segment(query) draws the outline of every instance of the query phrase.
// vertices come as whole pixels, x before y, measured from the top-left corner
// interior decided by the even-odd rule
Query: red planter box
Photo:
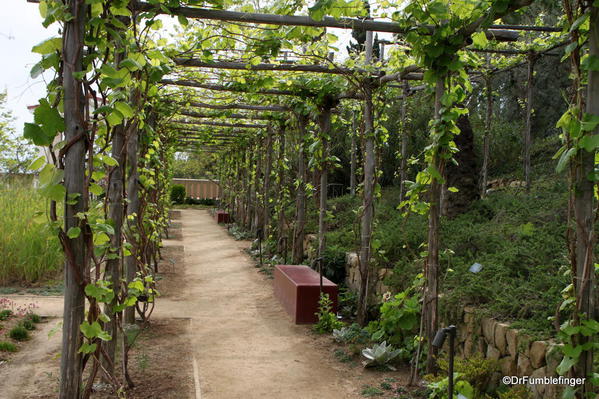
[[[230,223],[230,214],[224,211],[216,211],[215,214],[215,218],[218,224],[219,223]]]
[[[318,302],[320,294],[319,274],[307,266],[299,265],[276,265],[274,271],[274,291],[277,298],[282,304],[285,309],[292,317],[295,324],[303,324],[316,323],[318,320],[315,314],[318,310]],[[338,300],[338,286],[326,278],[323,278],[323,292],[329,294],[329,297],[333,303],[333,312],[337,312]]]

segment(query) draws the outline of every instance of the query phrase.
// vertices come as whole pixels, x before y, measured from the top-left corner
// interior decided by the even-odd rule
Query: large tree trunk
[[[425,272],[426,285],[424,294],[423,313],[428,350],[426,369],[427,373],[435,372],[438,349],[432,345],[434,337],[438,328],[438,288],[439,266],[439,235],[441,204],[441,199],[442,183],[437,178],[433,178],[430,187],[430,201],[428,231],[428,253]],[[444,78],[439,78],[435,92],[435,119],[440,118],[441,101],[444,91]],[[430,164],[438,171],[441,176],[444,176],[444,170],[445,162],[436,149]]]
[[[374,195],[375,173],[375,139],[373,113],[372,88],[370,82],[366,82],[364,89],[365,96],[364,105],[364,172],[363,195],[363,211],[361,220],[359,264],[360,272],[360,290],[359,294],[357,320],[360,325],[365,325],[367,321],[368,291],[370,268],[370,262],[371,240],[374,215]],[[368,30],[366,40],[366,63],[372,62],[372,32]]]
[[[140,254],[139,240],[134,237],[139,233],[139,221],[140,217],[139,212],[140,208],[139,185],[138,155],[139,153],[139,131],[136,124],[131,126],[128,134],[127,151],[128,170],[127,183],[127,200],[128,234],[127,238],[132,247],[130,256],[125,257],[125,278],[127,283],[131,282],[135,279],[138,269],[137,258]],[[127,307],[124,312],[124,324],[135,324],[135,307]]]
[[[306,164],[304,142],[308,120],[306,116],[298,115],[298,170],[297,174],[298,184],[296,195],[296,220],[294,228],[293,247],[292,257],[294,264],[299,264],[303,261],[304,255],[304,240],[306,217]]]
[[[589,152],[580,148],[576,161],[577,162],[574,192],[574,208],[576,223],[576,275],[577,313],[582,315],[586,318],[596,320],[599,316],[595,302],[595,292],[596,286],[593,255],[595,243],[594,222],[594,213],[595,205],[593,181],[589,180],[590,174],[594,171],[595,151]],[[593,372],[593,348],[582,352],[576,367],[576,373],[578,377],[586,377],[583,389],[577,394],[579,398],[587,397],[593,393],[593,385],[590,378]],[[599,115],[599,71],[590,70],[588,78],[586,112],[595,116]],[[599,57],[599,7],[595,6],[591,10],[589,38],[589,57]],[[578,334],[576,344],[581,345],[594,342],[596,335],[586,336]],[[591,134],[595,135],[599,134],[599,126]]]
[[[81,227],[81,221],[76,215],[81,212],[85,212],[85,158],[86,148],[85,144],[86,128],[85,109],[86,103],[81,84],[73,75],[82,71],[82,58],[85,30],[87,6],[84,0],[69,0],[67,4],[69,11],[73,18],[65,23],[63,33],[62,72],[64,104],[65,136],[66,141],[72,144],[66,153],[64,161],[64,181],[67,198],[76,198],[73,204],[65,202],[64,208],[65,222],[65,231],[77,227]],[[79,397],[82,380],[82,358],[79,351],[82,341],[80,331],[80,326],[84,319],[85,301],[83,277],[88,269],[85,236],[88,232],[84,228],[78,237],[66,240],[71,253],[67,254],[64,271],[64,281],[65,287],[64,300],[62,348],[59,399],[75,399]]]

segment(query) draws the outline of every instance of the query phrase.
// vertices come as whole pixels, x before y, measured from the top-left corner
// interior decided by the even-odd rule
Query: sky
[[[39,13],[37,4],[29,3],[25,0],[2,0],[3,6],[0,12],[0,49],[5,57],[0,64],[0,92],[7,91],[7,109],[11,110],[15,119],[13,126],[17,135],[21,135],[24,122],[32,122],[33,116],[26,106],[37,104],[39,99],[45,96],[45,88],[44,77],[51,80],[51,75],[47,73],[35,79],[30,78],[30,69],[41,59],[41,55],[30,52],[32,47],[50,37],[58,35],[58,25],[52,25],[46,29],[42,25],[42,19]],[[341,52],[345,54],[345,46],[349,40],[351,32],[347,30],[337,29],[330,30],[339,36],[340,40],[337,44]],[[166,17],[165,22],[166,31],[172,29],[173,22],[171,18]]]
[[[7,91],[7,109],[11,110],[16,119],[12,126],[20,136],[24,122],[32,122],[33,116],[26,106],[37,104],[39,99],[45,95],[45,85],[42,76],[32,80],[29,74],[31,67],[41,59],[41,55],[31,53],[31,48],[49,37],[57,36],[57,26],[51,26],[47,29],[42,26],[42,19],[39,13],[37,4],[29,3],[24,0],[2,0],[3,6],[0,12],[0,49],[5,58],[0,64],[0,91]],[[47,73],[47,78],[51,77]]]

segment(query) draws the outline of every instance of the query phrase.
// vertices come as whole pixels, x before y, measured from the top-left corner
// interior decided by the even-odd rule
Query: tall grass
[[[39,214],[45,211],[46,201],[30,184],[14,182],[10,184],[0,181],[0,285],[15,284],[30,285],[55,276],[62,267],[63,256],[58,239],[47,223],[46,217]]]

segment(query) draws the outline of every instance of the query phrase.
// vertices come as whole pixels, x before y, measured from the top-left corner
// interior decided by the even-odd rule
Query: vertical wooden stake
[[[439,234],[441,210],[441,200],[442,182],[433,177],[430,188],[430,200],[428,234],[428,253],[425,271],[426,284],[424,294],[423,313],[425,321],[425,332],[427,340],[428,354],[426,367],[427,373],[433,373],[436,368],[436,356],[439,350],[432,345],[438,326],[438,289],[439,267]],[[438,78],[435,93],[435,118],[439,120],[441,107],[441,99],[444,93],[444,77]],[[436,150],[431,161],[432,166],[443,176],[444,164],[444,160]]]
[[[303,261],[304,255],[304,230],[306,222],[306,164],[304,142],[308,120],[307,116],[302,115],[298,115],[298,168],[297,175],[298,185],[296,193],[296,219],[294,229],[292,259],[294,264],[299,264]]]
[[[533,98],[533,89],[534,67],[536,56],[532,51],[528,56],[527,81],[527,94],[526,123],[524,132],[523,143],[524,148],[523,153],[523,169],[527,192],[529,192],[531,187],[531,162],[530,155],[532,143],[532,139],[531,135],[533,106],[532,102]]]
[[[401,147],[400,154],[401,152],[400,169],[400,192],[399,203],[401,204],[405,199],[405,183],[407,179],[407,152],[408,142],[407,119],[407,100],[409,92],[409,85],[407,81],[403,81],[403,94],[401,106]]]
[[[372,85],[371,81],[365,81],[364,86],[365,99],[364,104],[364,172],[363,195],[363,211],[361,220],[359,266],[361,279],[358,306],[357,322],[361,325],[365,325],[367,320],[368,292],[370,265],[370,259],[372,228],[374,216],[374,195],[375,173],[375,138],[373,114]],[[373,39],[371,31],[366,31],[366,64],[372,63],[372,51]]]
[[[583,315],[587,318],[597,320],[599,313],[595,299],[596,282],[594,262],[594,252],[596,240],[594,223],[595,219],[596,200],[594,196],[594,183],[589,178],[595,167],[596,150],[589,152],[583,149],[579,149],[575,162],[577,162],[574,190],[574,211],[576,222],[576,300],[576,312]],[[593,372],[593,348],[582,351],[576,366],[576,376],[586,378],[583,388],[577,394],[577,398],[593,397],[594,388],[590,378]],[[588,79],[586,105],[586,113],[599,117],[599,70],[589,70]],[[589,58],[599,58],[599,7],[595,4],[591,9],[589,36]],[[576,338],[578,345],[592,345],[597,335],[586,336],[578,334]],[[591,135],[599,135],[599,127],[596,127]]]
[[[128,170],[127,183],[127,209],[128,241],[132,246],[131,251],[131,255],[125,257],[125,268],[124,273],[127,284],[131,282],[135,279],[138,268],[138,262],[137,257],[141,255],[138,240],[134,238],[139,231],[139,211],[140,207],[138,158],[139,150],[139,131],[136,124],[130,127],[128,134],[127,151]],[[135,324],[135,307],[127,307],[124,312],[124,318],[123,320],[125,324]]]
[[[352,129],[350,133],[351,137],[350,154],[350,195],[355,197],[356,193],[357,179],[356,180],[357,158],[357,148],[356,138],[358,134],[358,121],[356,111],[354,111],[352,117]]]
[[[493,104],[492,91],[491,78],[490,74],[485,76],[486,98],[486,107],[485,130],[483,142],[483,164],[481,170],[481,198],[485,198],[486,194],[488,178],[488,167],[490,155],[490,142],[492,118],[492,112]]]
[[[85,32],[87,8],[86,2],[82,0],[69,0],[66,5],[73,18],[64,23],[62,57],[62,74],[64,102],[65,140],[73,143],[67,151],[64,160],[64,181],[67,197],[77,197],[74,204],[64,203],[65,232],[72,228],[83,227],[78,237],[70,239],[66,239],[71,251],[71,256],[66,257],[64,272],[64,303],[60,382],[59,399],[74,399],[79,398],[82,381],[82,357],[78,350],[82,342],[80,326],[84,319],[85,306],[84,283],[82,279],[88,269],[85,236],[87,232],[77,214],[86,211],[86,202],[83,196],[85,192],[85,164],[87,125],[85,114],[86,102],[81,82],[75,79],[75,73],[82,71],[82,58]]]

